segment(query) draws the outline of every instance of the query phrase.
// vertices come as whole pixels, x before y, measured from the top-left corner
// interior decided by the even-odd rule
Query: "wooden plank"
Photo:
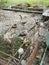
[[[21,9],[14,9],[10,8],[12,9],[5,9],[7,8],[1,10],[13,11],[18,12],[30,13],[42,14],[44,12],[42,11],[35,11],[31,10],[33,11]]]

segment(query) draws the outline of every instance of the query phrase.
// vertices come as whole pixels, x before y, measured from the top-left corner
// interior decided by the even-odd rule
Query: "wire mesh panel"
[[[6,63],[10,65],[10,64],[14,65],[12,64],[17,64],[20,60],[21,59],[23,58],[26,53],[28,47],[28,51],[29,49],[29,43],[27,43],[27,47],[25,43],[24,45],[22,40],[18,38],[14,38],[12,39],[12,43],[11,44],[6,41],[2,40],[4,39],[0,37],[0,59],[4,60],[2,61],[7,61],[4,63],[8,62]],[[20,59],[19,57],[18,50],[19,48],[23,48],[24,50],[24,54],[20,56]],[[2,62],[1,63],[2,65]]]

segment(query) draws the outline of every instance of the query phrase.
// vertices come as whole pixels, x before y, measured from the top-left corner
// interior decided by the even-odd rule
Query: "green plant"
[[[12,39],[12,43],[11,44],[7,41],[4,41],[3,37],[0,36],[0,57],[6,58],[11,55],[13,56],[17,51],[22,44],[23,44],[23,42],[20,38],[16,38],[16,37]],[[7,54],[8,54],[8,55],[7,56]]]

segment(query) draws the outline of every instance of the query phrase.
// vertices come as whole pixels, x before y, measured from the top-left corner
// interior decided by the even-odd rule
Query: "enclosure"
[[[49,65],[49,0],[10,0],[12,1],[8,0],[0,0],[0,65]]]

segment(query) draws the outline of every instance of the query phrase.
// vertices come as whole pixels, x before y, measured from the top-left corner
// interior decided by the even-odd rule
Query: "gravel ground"
[[[35,22],[39,21],[41,17],[40,15],[32,14],[33,13],[29,14],[25,13],[17,12],[8,11],[0,10],[0,34],[4,34],[6,30],[8,30],[13,24],[17,24],[17,30],[21,32],[23,28],[24,31],[23,25],[22,27],[21,22],[27,22],[25,25],[25,29],[28,30],[35,24]]]

